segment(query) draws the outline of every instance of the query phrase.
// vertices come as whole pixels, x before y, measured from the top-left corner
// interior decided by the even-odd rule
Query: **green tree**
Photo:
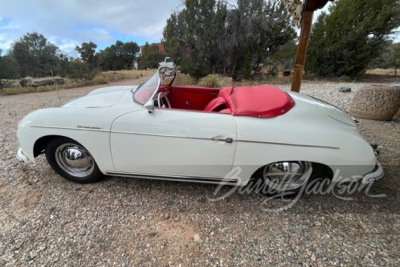
[[[279,46],[277,50],[268,58],[268,63],[272,65],[277,69],[283,69],[288,70],[293,68],[297,49],[297,45],[294,41],[290,41],[285,44],[281,46]]]
[[[180,28],[178,27],[181,27],[182,23],[178,23],[179,16],[183,17],[181,12],[178,16],[178,14],[173,13],[169,19],[168,20],[163,32],[163,39],[162,41],[165,48],[168,53],[169,56],[173,59],[176,64],[180,65],[181,59],[181,55],[180,50],[183,45],[184,47],[184,42],[182,42],[183,38],[183,33],[182,33]]]
[[[73,79],[90,80],[94,77],[94,73],[90,70],[90,67],[88,63],[83,61],[80,59],[75,59],[70,62],[70,65],[71,71],[68,75],[69,78]]]
[[[395,70],[395,76],[397,76],[397,71],[400,67],[400,43],[394,43],[391,45],[392,55],[391,59],[389,62],[389,66],[393,67]]]
[[[3,85],[2,80],[18,78],[18,67],[14,59],[9,55],[2,56],[1,53],[1,49],[0,51],[0,89],[3,89]]]
[[[140,56],[138,61],[138,65],[140,69],[155,68],[159,67],[158,66],[159,62],[163,61],[165,54],[164,54],[160,52],[157,44],[155,44],[149,45],[146,41],[146,44],[142,47],[141,56]]]
[[[42,77],[48,75],[52,72],[57,69],[58,61],[57,52],[58,48],[53,44],[49,43],[45,37],[41,34],[35,33],[28,33],[25,35],[18,41],[14,43],[11,49],[11,54],[16,61],[19,69],[19,72],[22,77],[27,76]]]
[[[313,26],[308,52],[308,57],[306,66],[306,70],[319,76],[346,76],[355,77],[364,74],[366,69],[373,59],[377,57],[379,53],[384,47],[389,37],[400,24],[400,4],[398,0],[341,0],[336,2],[329,8],[330,14],[323,13],[318,17],[317,21]]]
[[[59,61],[58,59],[59,64],[57,72],[57,74],[61,76],[61,77],[65,77],[73,72],[71,61],[72,63],[73,59],[74,58],[68,56],[61,53],[58,56]]]
[[[234,77],[248,77],[252,70],[259,70],[261,65],[282,45],[294,40],[296,34],[292,27],[292,22],[282,3],[275,1],[251,0],[237,0],[237,7],[228,8],[225,1],[205,0],[186,0],[184,9],[178,13],[172,14],[168,21],[163,33],[163,39],[167,52],[180,66],[180,70],[198,78],[214,72],[225,74],[230,74]]]
[[[120,41],[116,41],[116,43],[110,46],[101,51],[99,57],[100,65],[103,70],[115,70],[130,69],[133,67],[133,63],[136,58],[137,54],[139,51],[139,47],[136,42],[130,42],[124,43]]]
[[[85,42],[80,45],[82,46],[76,46],[75,49],[80,55],[80,58],[89,65],[90,70],[93,71],[98,67],[98,55],[96,52],[97,45],[95,43],[91,42],[87,43]]]
[[[294,40],[296,36],[290,16],[284,7],[283,3],[275,1],[251,0],[238,0],[238,8],[231,11],[228,20],[228,27],[229,39],[233,44],[231,55],[233,60],[232,69],[233,76],[247,78],[250,74],[252,70],[259,70],[260,64],[268,62],[268,58],[275,53],[283,45]]]
[[[389,42],[386,46],[382,51],[378,58],[377,58],[371,63],[371,67],[374,68],[382,68],[386,69],[390,68],[394,68],[394,75],[397,76],[397,71],[399,67],[400,69],[400,43],[395,43]]]
[[[137,58],[137,55],[140,50],[140,49],[137,43],[135,42],[127,42],[123,44],[122,50],[122,54],[121,56],[124,60],[124,68],[127,69],[132,69],[133,67],[134,62]]]
[[[221,1],[209,0],[185,0],[185,7],[180,13],[170,15],[163,33],[163,40],[167,52],[180,67],[181,71],[188,73],[196,77],[202,77],[214,71],[220,71],[223,67],[223,60],[221,60],[220,49],[224,45],[220,45],[222,40],[226,20],[227,10],[226,4]]]

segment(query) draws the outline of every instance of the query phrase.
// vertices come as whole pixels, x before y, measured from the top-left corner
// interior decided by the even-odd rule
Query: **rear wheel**
[[[309,181],[313,172],[312,163],[303,161],[286,161],[282,162],[277,162],[266,165],[263,169],[262,178],[267,190],[266,191],[267,195],[283,194],[287,195],[294,194],[298,193]]]
[[[91,154],[81,145],[73,140],[66,138],[57,138],[50,141],[45,150],[46,158],[53,170],[63,177],[71,181],[79,183],[90,183],[99,181],[103,176]]]

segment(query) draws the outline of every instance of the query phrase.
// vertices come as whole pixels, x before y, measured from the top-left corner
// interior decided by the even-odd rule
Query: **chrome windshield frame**
[[[165,75],[168,71],[168,70],[172,71],[173,77],[171,81],[167,86],[171,86],[175,79],[176,75],[176,71],[166,67],[161,67],[157,69],[157,70],[153,75],[142,84],[134,90],[132,90],[133,96],[133,101],[138,104],[144,107],[150,107],[154,106],[154,98],[157,92],[158,92],[161,85],[162,78],[165,79]],[[157,81],[155,85],[154,90],[149,98],[143,103],[139,101],[135,97],[135,95],[139,92],[141,88],[145,87],[146,85],[151,86],[151,85],[147,83],[150,83],[151,81],[155,76],[157,77]]]

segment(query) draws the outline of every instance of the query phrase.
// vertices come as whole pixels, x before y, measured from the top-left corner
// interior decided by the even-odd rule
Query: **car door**
[[[204,179],[213,177],[223,178],[230,172],[233,162],[236,145],[236,125],[232,115],[226,114],[212,113],[167,109],[156,109],[151,115],[145,108],[143,110],[122,115],[113,123],[110,140],[111,149],[115,170],[118,174],[147,175],[166,177],[192,177],[198,179]]]

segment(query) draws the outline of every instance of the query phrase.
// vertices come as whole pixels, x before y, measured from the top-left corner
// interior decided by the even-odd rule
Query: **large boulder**
[[[353,99],[350,108],[350,112],[353,116],[357,118],[361,118],[379,120],[391,120],[398,111],[400,107],[400,89],[395,87],[384,85],[368,85],[358,90]]]

